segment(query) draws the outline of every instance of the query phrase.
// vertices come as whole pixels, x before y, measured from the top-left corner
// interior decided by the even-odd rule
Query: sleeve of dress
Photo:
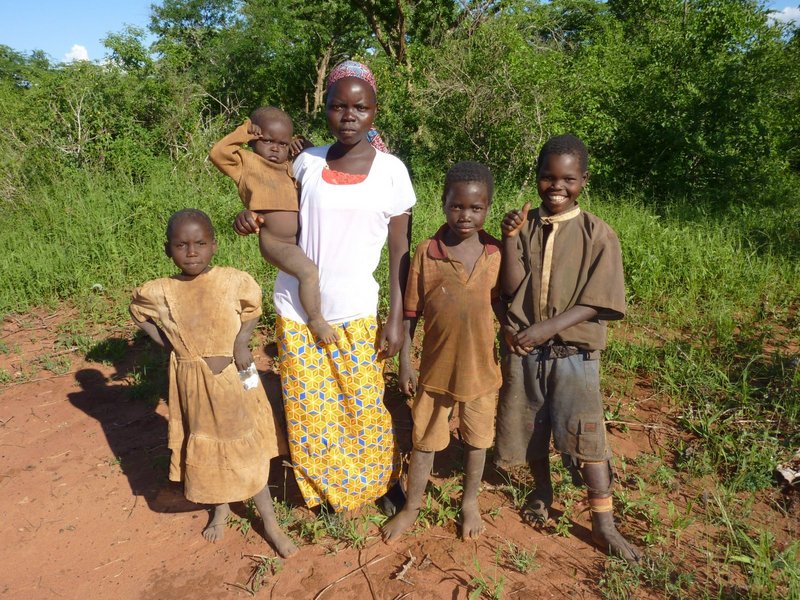
[[[240,314],[242,322],[249,321],[262,315],[262,290],[256,281],[248,274],[241,271],[239,290]]]
[[[407,283],[404,296],[404,317],[409,318],[414,318],[418,317],[422,314],[424,307],[424,290],[422,272],[422,258],[429,242],[426,241],[420,244],[416,249],[409,272]]]
[[[416,202],[416,197],[406,166],[394,156],[395,160],[393,165],[392,180],[392,198],[390,212],[390,217],[397,216],[409,212]]]
[[[246,151],[242,147],[242,145],[258,138],[247,131],[251,121],[248,118],[244,123],[231,133],[223,138],[213,146],[209,153],[209,157],[213,164],[224,174],[234,180],[238,185],[243,171],[242,167],[243,163],[241,152]]]
[[[593,243],[592,258],[588,279],[577,299],[576,304],[592,306],[599,310],[598,318],[605,321],[623,319],[626,310],[624,276],[620,243],[614,231],[606,225],[601,230]]]
[[[163,289],[157,280],[147,282],[133,291],[130,307],[130,312],[133,318],[138,322],[143,322],[149,320],[156,320],[159,316],[159,310],[165,303]]]

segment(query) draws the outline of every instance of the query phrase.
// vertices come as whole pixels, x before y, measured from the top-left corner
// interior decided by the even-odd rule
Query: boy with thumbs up
[[[606,321],[623,318],[625,310],[624,283],[620,245],[616,234],[604,221],[578,207],[578,199],[588,180],[588,153],[582,141],[571,134],[548,139],[540,151],[537,168],[537,186],[542,205],[531,211],[529,202],[520,210],[508,212],[502,223],[503,247],[500,283],[504,295],[512,299],[503,330],[505,346],[502,362],[504,381],[498,406],[495,462],[502,467],[528,463],[534,477],[535,489],[523,516],[529,521],[545,521],[553,498],[549,461],[550,436],[576,480],[586,483],[591,512],[593,541],[605,551],[637,563],[642,554],[618,532],[613,520],[610,459],[611,454],[606,442],[602,399],[599,387],[599,355],[606,345]]]

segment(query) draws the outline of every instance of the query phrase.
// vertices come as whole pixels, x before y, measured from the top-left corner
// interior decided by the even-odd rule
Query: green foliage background
[[[274,270],[261,260],[255,240],[236,237],[229,225],[240,206],[234,187],[207,162],[208,148],[260,104],[275,104],[290,112],[299,130],[318,144],[330,141],[324,118],[324,75],[342,58],[365,60],[377,74],[380,105],[377,122],[392,149],[410,168],[419,202],[414,211],[413,243],[430,235],[441,224],[441,184],[447,167],[467,158],[488,163],[498,181],[487,229],[497,236],[502,213],[535,198],[533,175],[540,145],[550,136],[571,131],[584,139],[590,150],[590,185],[580,202],[615,227],[623,247],[629,305],[624,332],[610,340],[603,386],[609,397],[624,396],[642,377],[661,397],[679,404],[680,443],[662,450],[681,475],[709,477],[727,494],[770,488],[775,464],[792,456],[800,443],[800,250],[800,34],[797,28],[772,22],[763,2],[752,0],[559,0],[553,2],[445,0],[163,0],[153,5],[148,31],[130,27],[107,36],[108,60],[101,63],[52,64],[41,52],[25,55],[0,45],[0,315],[67,301],[77,304],[94,324],[123,321],[133,286],[173,271],[163,252],[164,228],[171,212],[190,205],[208,211],[217,227],[221,247],[215,261],[249,271],[263,283],[268,316]],[[730,560],[755,567],[742,570],[750,597],[800,597],[800,562],[768,544],[755,544],[745,525],[729,523],[709,566]],[[725,597],[726,568],[706,576],[709,592],[668,574],[664,579],[673,597]],[[385,260],[377,275],[386,278]],[[660,531],[652,521],[647,534]]]

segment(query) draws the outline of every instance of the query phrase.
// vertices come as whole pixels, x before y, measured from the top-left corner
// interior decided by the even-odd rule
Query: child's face
[[[574,207],[580,194],[587,182],[588,173],[581,168],[580,160],[577,156],[570,154],[549,154],[544,157],[537,176],[538,192],[543,204],[551,214],[555,215],[566,211]]]
[[[460,240],[465,240],[477,234],[483,227],[491,203],[487,186],[481,182],[467,182],[455,182],[448,186],[445,195],[443,208],[448,226],[453,235]]]
[[[330,90],[326,105],[326,114],[330,132],[342,144],[352,146],[362,141],[366,142],[366,136],[373,124],[377,108],[375,94],[368,83],[358,78],[352,77],[346,77],[336,82]]]
[[[185,219],[175,224],[171,236],[165,244],[165,251],[184,276],[191,280],[208,269],[209,264],[217,249],[217,243],[213,236],[204,223],[190,219]]]
[[[278,164],[284,163],[288,160],[290,147],[292,141],[293,131],[292,127],[284,121],[277,119],[273,119],[258,123],[262,132],[262,138],[253,142],[252,141],[251,146],[254,152],[266,160]]]

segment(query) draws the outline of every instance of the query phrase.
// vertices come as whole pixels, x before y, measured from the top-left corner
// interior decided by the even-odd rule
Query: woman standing
[[[294,164],[295,177],[300,185],[300,231],[298,243],[319,269],[323,316],[338,332],[338,342],[324,346],[316,344],[299,300],[297,280],[283,272],[277,276],[274,295],[280,368],[290,450],[297,481],[308,507],[327,502],[334,510],[354,509],[383,495],[397,479],[400,465],[390,415],[384,405],[383,359],[398,353],[402,344],[402,294],[408,267],[410,213],[416,199],[405,165],[389,153],[372,127],[377,107],[375,77],[365,65],[349,60],[334,68],[329,77],[326,108],[329,130],[337,141],[331,145],[311,148],[299,155]],[[373,277],[388,235],[389,247],[390,310],[382,329],[377,321],[378,284]],[[240,232],[253,230],[252,214],[236,221]]]

